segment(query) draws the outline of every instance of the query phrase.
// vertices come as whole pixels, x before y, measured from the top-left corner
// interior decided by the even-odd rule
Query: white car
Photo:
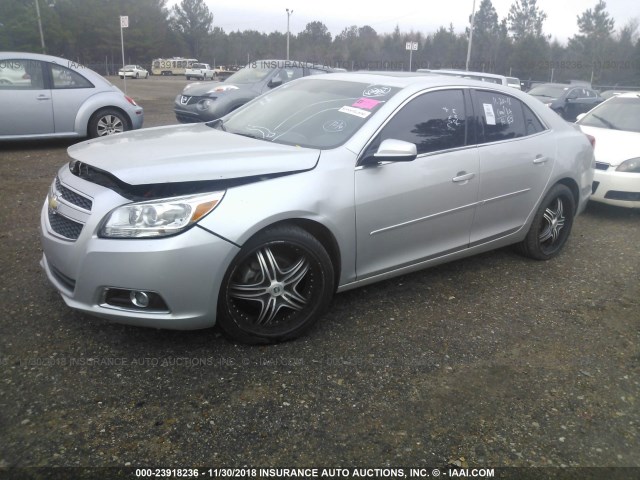
[[[215,71],[211,68],[209,64],[201,63],[194,63],[191,67],[186,69],[185,73],[186,81],[194,78],[202,80],[213,79],[215,75]]]
[[[613,97],[578,118],[578,123],[583,132],[595,137],[595,150],[596,166],[591,200],[621,207],[640,208],[640,92],[622,94]]]
[[[148,78],[149,74],[147,70],[142,67],[138,65],[126,65],[119,70],[118,74],[122,80],[126,77],[134,78],[138,79],[139,78]]]

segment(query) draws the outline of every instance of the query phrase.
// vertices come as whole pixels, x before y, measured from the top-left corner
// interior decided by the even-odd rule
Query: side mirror
[[[267,86],[270,88],[274,88],[279,86],[283,83],[281,79],[277,78],[274,78],[269,81]]]
[[[365,158],[363,163],[366,165],[376,164],[383,161],[398,162],[406,162],[413,161],[417,156],[417,148],[415,144],[401,140],[391,139],[387,139],[382,141],[376,153],[372,156]]]

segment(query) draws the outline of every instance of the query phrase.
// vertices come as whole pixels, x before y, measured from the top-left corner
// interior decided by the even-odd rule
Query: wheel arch
[[[105,105],[98,108],[90,115],[88,120],[86,124],[86,128],[85,135],[90,136],[90,132],[89,130],[91,123],[102,111],[109,110],[114,110],[118,112],[123,115],[123,117],[127,123],[128,130],[132,130],[132,120],[127,112],[121,108],[116,106],[111,105]]]
[[[559,180],[556,184],[561,184],[567,186],[571,192],[574,199],[574,204],[575,208],[574,215],[576,215],[579,204],[580,196],[579,189],[578,185],[574,179],[566,177]]]
[[[341,262],[342,258],[338,242],[331,230],[321,223],[314,220],[302,218],[292,218],[281,220],[264,226],[259,230],[253,233],[247,241],[264,231],[275,226],[290,225],[295,226],[309,233],[319,241],[325,249],[331,260],[334,272],[334,287],[336,290],[339,283],[341,272]]]

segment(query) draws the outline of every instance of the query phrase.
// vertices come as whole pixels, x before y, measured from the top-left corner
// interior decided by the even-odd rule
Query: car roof
[[[616,98],[640,98],[640,92],[624,92],[614,97]]]
[[[359,72],[333,73],[328,77],[337,80],[355,81],[374,85],[385,85],[398,88],[402,88],[413,87],[416,91],[427,88],[443,86],[461,86],[500,90],[511,95],[517,95],[518,89],[504,85],[459,77],[439,75],[434,72],[401,72],[357,71]]]

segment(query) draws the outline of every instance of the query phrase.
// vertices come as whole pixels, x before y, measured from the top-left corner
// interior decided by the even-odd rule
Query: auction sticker
[[[345,113],[356,116],[362,118],[367,118],[372,112],[368,111],[358,108],[347,106],[343,106],[343,107],[339,109],[339,112]]]
[[[351,106],[365,109],[370,110],[374,108],[379,104],[381,103],[380,101],[370,98],[361,98],[355,102],[355,103]]]
[[[491,104],[483,103],[484,113],[485,111],[486,123],[488,125],[496,125],[496,118],[494,112],[493,107]]]

